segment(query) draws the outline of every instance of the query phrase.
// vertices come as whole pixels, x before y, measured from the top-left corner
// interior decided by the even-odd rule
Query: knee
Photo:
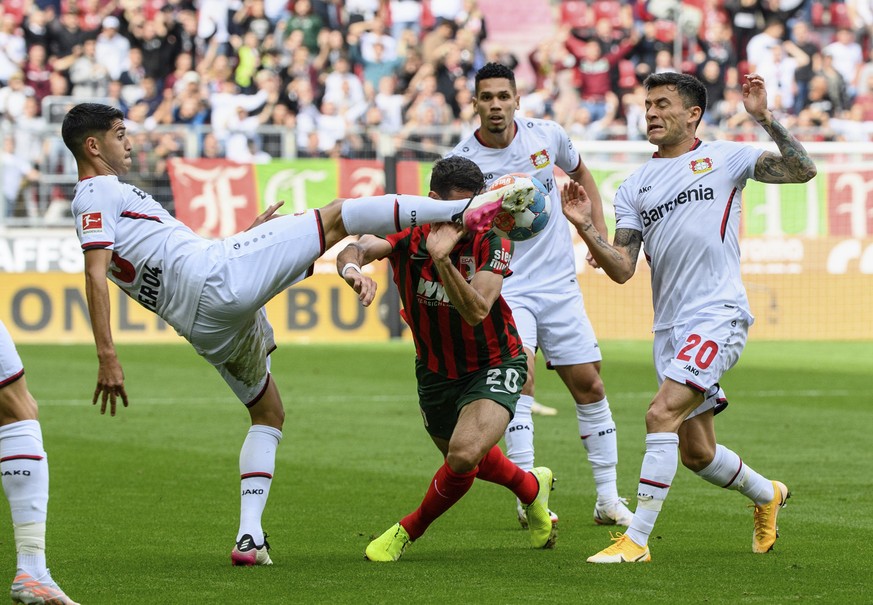
[[[650,433],[655,432],[675,432],[673,417],[669,412],[668,408],[663,402],[656,398],[649,405],[645,418],[647,431]]]
[[[580,387],[580,391],[585,394],[586,403],[588,402],[592,403],[601,401],[606,397],[604,384],[599,374],[600,373],[593,373],[583,384],[577,385]]]
[[[474,469],[485,455],[477,449],[479,448],[465,447],[453,447],[450,445],[449,451],[446,457],[446,463],[453,472],[460,474],[468,473]]]
[[[715,450],[705,443],[693,442],[684,442],[680,441],[680,458],[683,466],[694,472],[698,472],[706,468],[713,461],[715,454]]]
[[[251,420],[253,425],[258,424],[269,426],[281,430],[283,429],[285,414],[284,407],[280,405],[267,407],[255,410],[254,408],[250,409]]]

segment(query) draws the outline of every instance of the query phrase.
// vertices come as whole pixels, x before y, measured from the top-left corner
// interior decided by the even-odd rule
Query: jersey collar
[[[691,151],[697,149],[702,143],[702,142],[699,138],[695,138],[692,144],[692,145],[688,151]],[[653,153],[652,158],[661,158],[661,157],[657,151]]]

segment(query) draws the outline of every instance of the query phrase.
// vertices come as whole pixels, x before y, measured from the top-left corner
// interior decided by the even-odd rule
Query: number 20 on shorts
[[[683,361],[687,362],[692,360],[692,352],[696,349],[693,360],[696,366],[703,370],[707,369],[717,356],[719,348],[717,344],[710,340],[703,341],[702,337],[696,334],[692,334],[687,337],[685,346],[681,349],[677,355],[677,359]]]

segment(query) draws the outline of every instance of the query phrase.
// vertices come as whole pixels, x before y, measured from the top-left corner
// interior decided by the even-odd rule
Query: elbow
[[[630,280],[634,273],[634,269],[628,269],[623,268],[607,272],[608,276],[615,282],[619,284],[623,284]]]
[[[817,174],[817,168],[815,164],[811,162],[810,168],[809,169],[804,176],[802,182],[807,182],[813,179]]]

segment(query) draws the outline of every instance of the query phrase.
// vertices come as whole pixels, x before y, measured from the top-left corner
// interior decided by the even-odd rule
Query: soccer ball
[[[536,188],[534,201],[529,207],[519,213],[513,213],[503,210],[496,215],[493,222],[492,230],[502,238],[514,241],[526,241],[536,236],[543,231],[549,220],[551,202],[549,193],[545,187],[538,179],[523,173],[511,173],[500,177],[493,182],[489,188],[493,190],[513,183],[518,178],[530,179]]]

